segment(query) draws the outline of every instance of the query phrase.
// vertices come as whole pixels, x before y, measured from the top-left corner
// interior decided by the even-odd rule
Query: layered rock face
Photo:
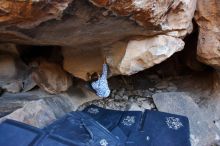
[[[57,45],[62,47],[64,60],[63,61],[64,69],[68,72],[75,76],[86,80],[86,74],[101,71],[103,61],[106,57],[109,65],[112,75],[121,74],[130,75],[159,63],[169,57],[174,53],[183,49],[184,45],[181,39],[192,30],[192,20],[194,13],[196,4],[196,0],[178,0],[174,1],[170,0],[165,1],[147,0],[120,0],[116,1],[104,0],[74,0],[76,1],[67,0],[63,1],[54,0],[50,1],[16,1],[18,2],[7,1],[1,2],[0,8],[1,12],[0,22],[1,26],[0,34],[2,43],[6,41],[20,44],[33,45]]]
[[[22,83],[25,82],[25,79],[28,75],[28,68],[20,59],[17,54],[10,52],[4,51],[0,49],[0,86],[1,88],[6,90],[6,91],[15,93],[19,92],[24,88],[27,86]]]
[[[106,9],[110,10],[116,15],[123,16],[127,16],[131,19],[135,21],[139,24],[143,26],[148,27],[152,26],[153,27],[157,26],[162,30],[175,31],[173,30],[177,29],[178,36],[184,35],[188,29],[189,32],[190,30],[190,26],[192,17],[194,13],[196,1],[190,0],[189,1],[183,0],[175,0],[177,1],[169,0],[164,1],[146,0],[119,0],[115,1],[109,0],[90,0],[91,2],[97,6],[101,7],[105,7]],[[181,29],[183,29],[181,35]]]
[[[220,1],[216,0],[208,0],[210,1],[203,0],[199,0],[197,4],[197,9],[195,17],[196,21],[199,26],[199,38],[197,50],[198,59],[203,62],[214,67],[219,69],[220,65],[220,51],[219,53],[220,47]]]
[[[72,0],[53,0],[49,2],[50,1],[38,0],[30,0],[32,1],[24,0],[20,0],[14,1],[10,0],[8,1],[4,0],[0,2],[0,22],[4,24],[5,25],[14,25],[21,28],[31,28],[37,26],[42,22],[53,19],[57,19],[61,18],[63,10],[65,9]]]

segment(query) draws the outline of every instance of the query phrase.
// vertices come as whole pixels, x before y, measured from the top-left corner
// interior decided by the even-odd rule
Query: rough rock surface
[[[25,93],[20,93],[15,95],[13,94],[5,93],[1,96],[0,103],[0,121],[2,121],[6,119],[11,119],[26,123],[37,127],[42,128],[57,119],[63,116],[67,113],[75,110],[82,104],[89,101],[94,100],[99,98],[93,94],[89,93],[89,92],[79,88],[73,88],[72,91],[68,92],[64,94],[54,95],[48,95],[47,93],[37,90]]]
[[[23,0],[19,0],[21,1],[0,1],[0,21],[1,23],[5,23],[8,25],[12,24],[18,27],[23,28],[29,28],[34,27],[45,21],[52,19],[59,19],[62,15],[63,10],[65,10],[65,9],[72,0],[61,0],[63,1],[57,0],[48,1],[42,0],[33,0],[29,1]]]
[[[155,109],[155,106],[151,97],[151,94],[153,93],[148,92],[147,94],[147,90],[126,90],[123,88],[121,89],[113,89],[111,94],[110,97],[103,99],[96,100],[88,102],[80,106],[79,106],[78,110],[82,110],[83,109],[87,106],[93,104],[97,105],[97,106],[109,109],[127,111],[143,111],[147,109],[152,110],[150,109]]]
[[[196,0],[177,0],[173,1],[173,0],[160,1],[150,0],[152,1],[146,0],[119,0],[115,1],[109,0],[90,0],[92,3],[100,7],[104,7],[111,11],[115,14],[121,16],[126,16],[130,17],[130,19],[134,20],[139,24],[143,26],[157,26],[161,28],[163,30],[183,30],[183,32],[187,33],[187,30],[190,31],[191,23],[191,17],[194,13],[194,12],[196,5]],[[183,35],[185,35],[180,33],[179,36]]]
[[[17,54],[11,52],[1,51],[0,52],[0,87],[6,90],[6,91],[16,93],[20,91],[24,88],[24,86],[23,82],[24,82],[26,77],[27,77],[28,72],[28,68],[21,60]]]
[[[38,66],[34,68],[31,76],[38,86],[49,93],[54,94],[62,92],[69,90],[68,89],[72,84],[72,80],[69,74],[65,72],[59,64],[54,63],[46,61],[41,60]]]
[[[172,92],[168,93],[158,93],[153,95],[153,99],[159,111],[167,112],[186,116],[189,118],[191,136],[190,134],[191,142],[192,146],[204,146],[213,144],[214,141],[218,141],[219,139],[219,131],[215,131],[215,125],[207,122],[208,120],[204,115],[198,106],[192,99],[192,98],[185,93],[183,92]]]
[[[127,75],[130,75],[151,67],[155,65],[156,64],[158,64],[168,58],[176,52],[182,50],[184,46],[184,42],[180,39],[169,36],[163,35],[159,35],[154,37],[148,38],[144,40],[135,40],[129,41],[129,42],[126,49],[125,55],[122,60],[118,66],[119,73]]]
[[[7,1],[1,1],[0,34],[0,41],[5,42],[12,42],[20,44],[35,45],[56,45],[63,47],[64,67],[67,71],[75,76],[85,79],[88,72],[100,72],[104,58],[106,57],[111,69],[112,74],[132,74],[150,67],[155,64],[159,63],[170,56],[174,53],[182,48],[182,44],[178,38],[184,37],[187,33],[191,32],[193,15],[195,10],[196,0],[178,0],[174,1],[170,0],[166,1],[128,0],[111,1],[107,0],[91,0],[92,4],[87,0],[72,0],[59,1],[54,0],[50,1],[37,1],[27,2],[21,1],[14,3]],[[125,50],[134,42],[145,42],[150,43],[152,39],[159,42],[160,45],[166,45],[163,47],[169,50],[160,52],[156,46],[154,52],[165,53],[163,57],[152,54],[153,61],[146,60],[142,61],[144,56],[140,55],[129,59],[126,55],[129,51]],[[129,64],[137,64],[138,60],[142,62],[139,66],[125,71],[121,69]],[[152,44],[146,46],[145,50],[153,50]],[[161,35],[167,39],[160,44],[161,39]],[[170,42],[175,42],[171,46]],[[16,10],[12,9],[16,7]],[[24,12],[22,10],[26,8]]]
[[[195,16],[196,21],[199,26],[199,38],[197,50],[198,59],[203,62],[214,67],[219,68],[220,66],[220,54],[219,52],[220,46],[220,1],[218,0],[208,0],[210,1],[204,0],[198,0],[197,5],[197,10]]]

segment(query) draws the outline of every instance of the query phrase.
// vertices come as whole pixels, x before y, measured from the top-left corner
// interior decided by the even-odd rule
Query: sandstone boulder
[[[138,72],[151,67],[162,62],[163,61],[168,58],[176,52],[181,51],[184,47],[184,43],[181,39],[165,35],[160,35],[153,37],[149,37],[146,39],[135,40],[131,40],[127,43],[122,41],[118,42],[113,45],[107,47],[103,50],[99,49],[79,49],[63,48],[64,62],[64,68],[70,73],[87,81],[87,73],[102,72],[102,65],[104,62],[105,56],[111,71],[111,75],[123,74],[124,75],[131,75]]]
[[[32,77],[38,86],[49,93],[54,94],[65,91],[72,85],[72,81],[71,76],[62,69],[61,65],[55,63],[49,62],[42,60],[40,60],[37,65],[37,67],[34,67],[32,74]]]
[[[6,90],[6,91],[15,93],[20,92],[23,88],[23,82],[25,79],[26,75],[28,71],[28,68],[21,60],[16,54],[8,52],[2,51],[0,53],[0,87]]]
[[[69,112],[74,111],[81,105],[85,103],[90,101],[99,99],[99,97],[94,94],[93,94],[87,90],[80,88],[71,88],[71,90],[66,93],[62,94],[52,95],[37,89],[38,90],[33,90],[28,92],[24,92],[15,94],[9,93],[5,93],[1,96],[0,101],[0,122],[6,119],[11,119],[29,124],[37,127],[42,128],[49,124],[65,115],[65,114]]]
[[[26,28],[30,28],[36,26],[45,21],[52,19],[59,19],[62,15],[63,10],[65,10],[65,9],[72,0],[64,0],[60,1],[52,0],[53,1],[35,0],[28,1],[24,0],[16,1],[12,1],[8,0],[10,1],[0,1],[0,23],[7,23],[7,25],[11,24],[15,24],[17,27]]]
[[[19,53],[15,44],[13,43],[1,43],[0,46],[0,51],[11,53],[18,56],[19,54]]]
[[[64,69],[75,76],[86,80],[86,73],[100,72],[104,58],[106,57],[111,70],[111,75],[120,74],[124,74],[129,75],[150,67],[163,61],[177,51],[181,50],[184,45],[179,38],[183,38],[186,34],[191,32],[192,28],[192,19],[194,15],[196,0],[176,0],[158,1],[154,0],[150,1],[146,0],[120,0],[116,1],[104,0],[72,0],[58,1],[53,0],[51,1],[35,1],[27,2],[21,1],[13,3],[9,1],[3,1],[1,2],[0,33],[0,41],[29,45],[46,45],[61,46],[64,58]],[[158,47],[152,47],[158,41]],[[163,52],[160,56],[154,52]],[[137,49],[133,48],[134,44],[139,47]],[[136,52],[131,56],[127,56],[132,52]],[[160,45],[165,45],[162,51]],[[144,42],[149,45],[143,47]],[[16,7],[16,11],[11,9]],[[22,10],[26,8],[24,12]]]
[[[150,0],[152,1],[146,0],[119,0],[115,1],[109,0],[90,0],[92,3],[100,7],[104,7],[109,10],[110,10],[116,15],[122,16],[126,16],[130,17],[130,19],[134,20],[139,24],[146,27],[153,26],[157,26],[161,28],[163,30],[179,30],[181,33],[181,29],[183,29],[183,33],[184,31],[186,32],[182,34],[180,33],[178,34],[179,36],[184,35],[188,32],[186,31],[191,31],[191,21],[196,5],[196,0],[177,0],[173,1],[173,0],[160,1]]]
[[[157,35],[159,36],[152,37],[142,40],[133,40],[129,41],[128,45],[127,45],[125,54],[121,61],[119,65],[117,66],[120,74],[129,75],[130,75],[151,67],[162,62],[163,61],[168,58],[176,52],[181,51],[184,47],[184,42],[180,39],[169,36],[163,35]]]
[[[197,50],[198,59],[202,62],[212,66],[216,68],[220,68],[220,51],[219,53],[220,45],[220,14],[219,16],[220,10],[220,1],[216,0],[208,0],[210,1],[202,0],[198,0],[197,4],[197,8],[195,16],[196,21],[199,26],[199,38]]]

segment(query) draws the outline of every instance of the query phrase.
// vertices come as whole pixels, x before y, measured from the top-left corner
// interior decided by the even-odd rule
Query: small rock
[[[104,17],[105,16],[108,16],[109,15],[109,11],[107,10],[102,13]]]
[[[143,91],[141,90],[137,90],[138,95],[137,93],[137,95],[142,96],[143,95]]]
[[[129,111],[143,111],[143,109],[142,108],[137,105],[139,104],[133,103],[132,103],[129,109]]]
[[[129,100],[131,102],[135,102],[135,101],[134,97],[130,97]]]
[[[128,92],[127,90],[125,94],[128,96],[134,95],[133,94],[133,92],[129,90]]]
[[[16,81],[11,83],[10,83],[2,86],[2,89],[4,89],[8,92],[12,93],[16,93],[20,92],[22,88],[22,84]]]
[[[159,81],[160,79],[158,75],[150,75],[147,77],[151,80],[155,81]]]
[[[145,109],[150,109],[148,110],[152,109],[152,108],[149,102],[145,101],[143,102],[141,107],[143,107]]]
[[[128,96],[126,95],[125,95],[121,98],[124,100],[128,100]]]
[[[164,91],[160,90],[156,90],[156,93],[162,93]]]
[[[143,95],[145,97],[152,97],[152,93],[147,90],[144,90]]]
[[[29,91],[34,88],[37,84],[36,83],[33,79],[31,75],[32,74],[29,74],[26,79],[23,80],[23,90],[21,91],[25,92]]]
[[[165,81],[158,83],[155,87],[158,89],[164,89],[168,88],[169,85],[168,84],[166,81]]]
[[[177,87],[175,86],[171,86],[167,88],[168,91],[173,92],[177,91]]]
[[[134,90],[133,93],[135,95],[140,95],[141,93],[141,91],[139,90]]]
[[[124,95],[125,89],[121,88],[123,89],[119,90],[118,95],[122,97]]]
[[[113,89],[111,93],[114,94],[116,94],[117,90],[115,89]]]
[[[168,85],[171,86],[175,86],[175,84],[171,82],[169,82]]]
[[[153,109],[157,108],[156,107],[154,103],[150,103],[151,108]]]
[[[138,103],[139,102],[142,102],[146,100],[146,98],[137,98]]]
[[[123,98],[121,96],[117,95],[116,94],[114,98],[117,100],[121,100]]]

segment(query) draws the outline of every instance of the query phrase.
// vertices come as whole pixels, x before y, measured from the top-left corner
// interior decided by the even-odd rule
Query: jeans
[[[141,121],[142,113],[143,112],[137,111],[121,111],[105,109],[94,105],[91,105],[86,108],[83,111],[92,117],[106,128],[114,135],[120,140],[120,146],[122,146],[124,145],[126,141],[128,136],[134,131],[138,130]]]
[[[127,143],[128,146],[190,146],[189,127],[189,122],[187,118],[186,117],[172,114],[154,111],[146,110],[143,117],[143,121],[141,125],[140,124],[140,129],[131,133],[128,138]]]
[[[44,130],[48,132],[52,135],[61,137],[67,140],[70,140],[78,146],[118,146],[119,144],[119,140],[114,136],[105,128],[93,119],[87,115],[81,112],[72,112],[63,117],[62,119],[58,120],[45,128]]]
[[[189,135],[189,123],[188,118],[183,116],[166,113],[155,111],[146,110],[144,113],[137,111],[123,111],[109,110],[98,107],[93,104],[82,111],[86,113],[92,117],[105,127],[114,135],[119,138],[121,146],[190,146]]]
[[[187,117],[162,112],[146,110],[143,114],[139,111],[118,111],[105,109],[92,105],[80,112],[72,112],[51,124],[43,129],[39,129],[32,126],[11,120],[7,120],[0,124],[0,146],[190,146],[189,135],[189,122]]]
[[[73,112],[68,114],[64,117],[56,121],[43,129],[39,129],[35,127],[26,124],[11,120],[7,120],[0,124],[0,145],[3,146],[119,146],[119,140],[106,129],[97,122],[87,115],[81,112]]]

